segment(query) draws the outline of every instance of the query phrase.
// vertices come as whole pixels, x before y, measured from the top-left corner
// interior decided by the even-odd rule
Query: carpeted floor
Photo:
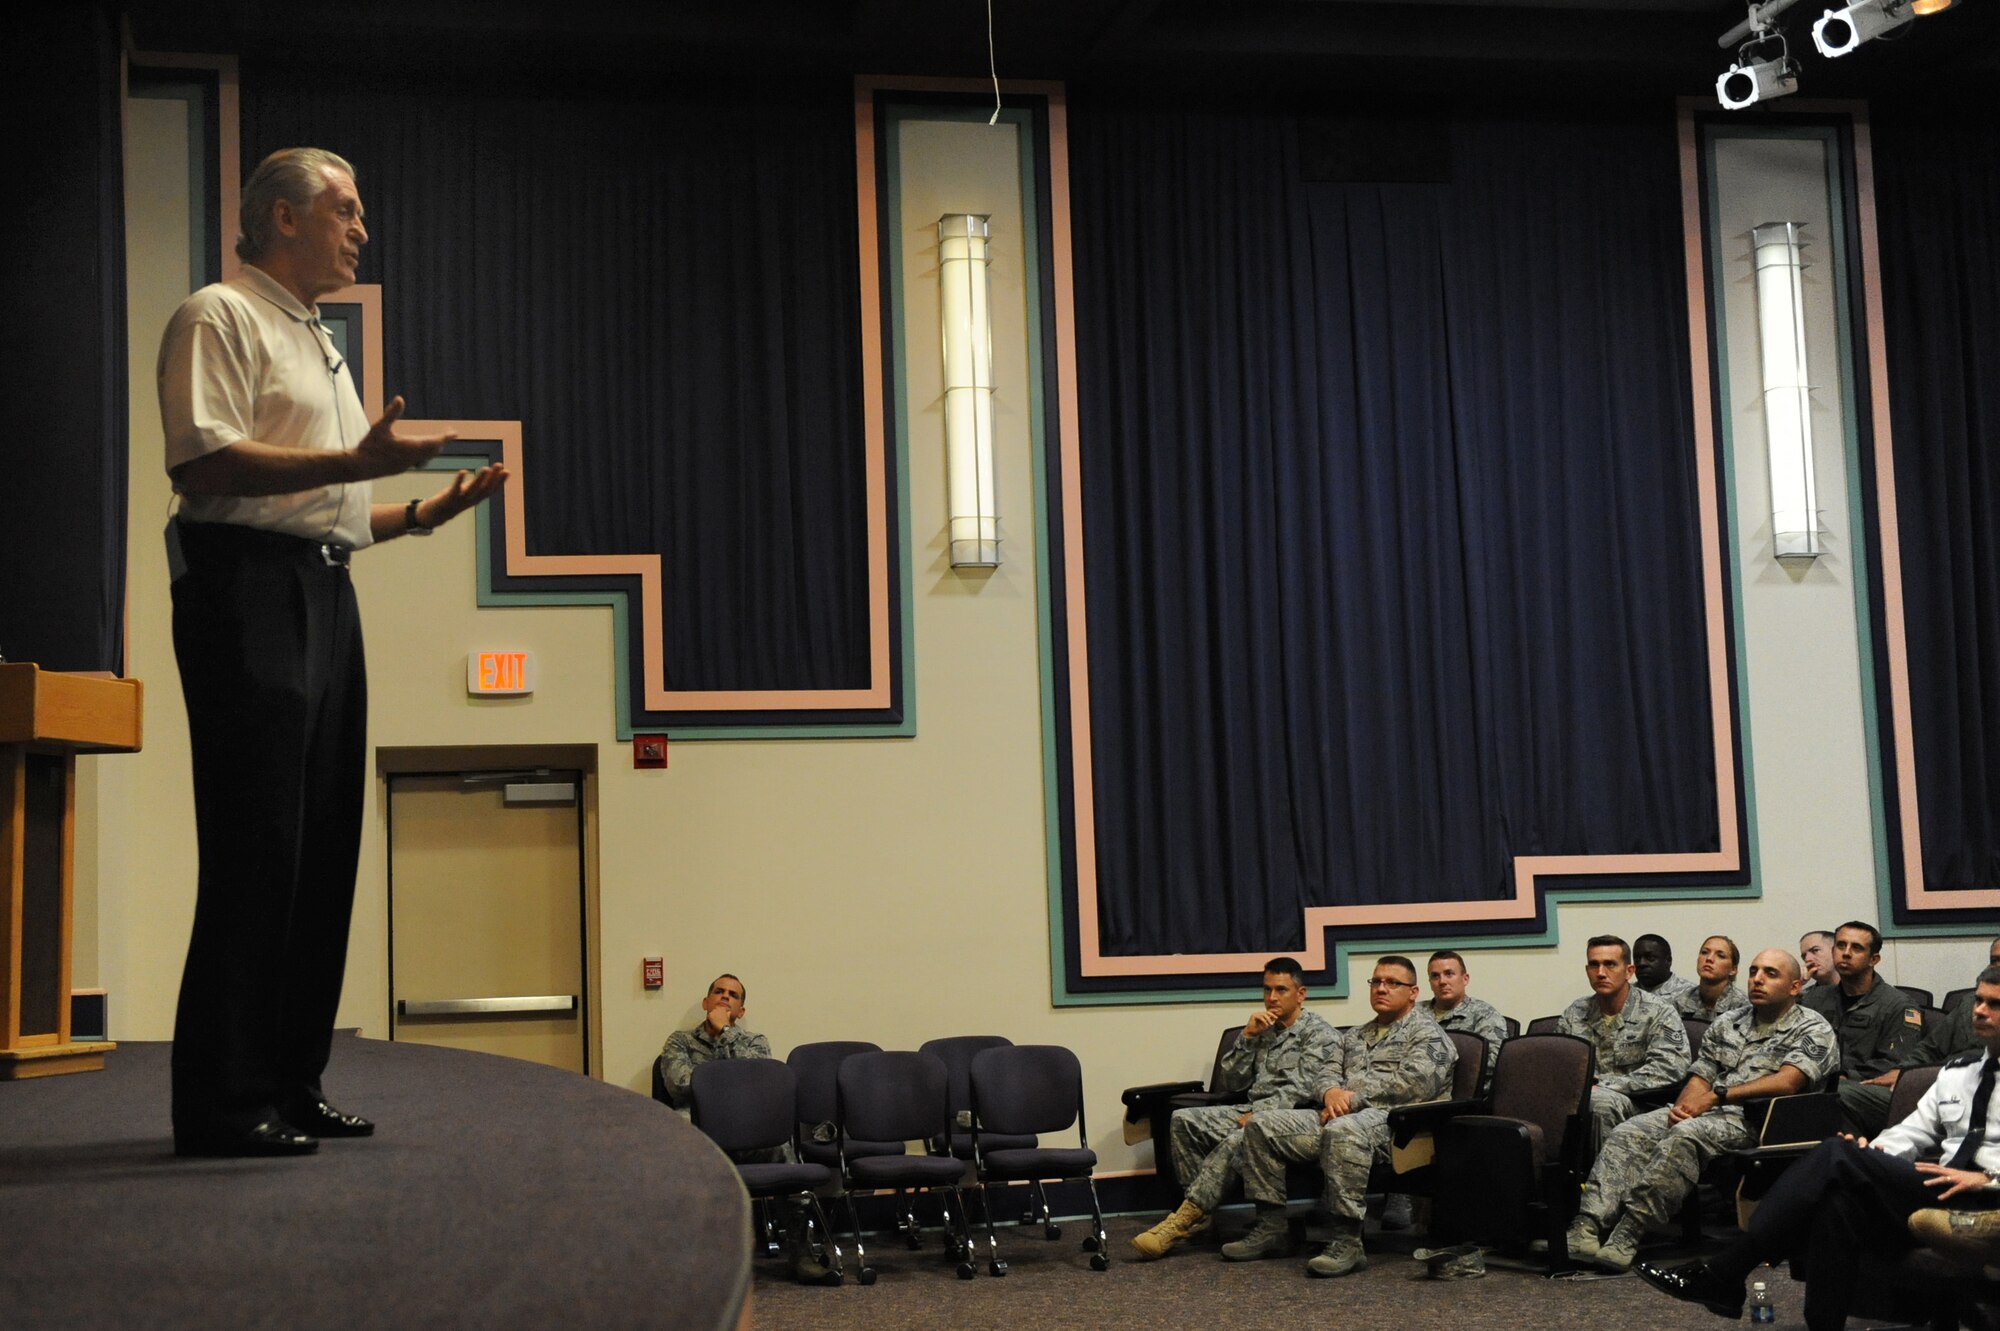
[[[879,1276],[872,1287],[816,1288],[791,1284],[780,1261],[757,1261],[752,1324],[761,1331],[852,1327],[878,1331],[924,1328],[1008,1331],[1062,1326],[1089,1328],[1330,1327],[1392,1331],[1447,1327],[1454,1331],[1543,1331],[1547,1328],[1589,1328],[1593,1331],[1706,1331],[1726,1324],[1702,1310],[1673,1302],[1631,1277],[1590,1276],[1557,1282],[1531,1272],[1491,1268],[1484,1278],[1449,1283],[1422,1279],[1424,1268],[1402,1254],[1375,1253],[1367,1270],[1331,1281],[1307,1278],[1303,1263],[1317,1248],[1302,1249],[1295,1258],[1243,1264],[1223,1262],[1208,1236],[1158,1262],[1140,1263],[1126,1243],[1157,1216],[1111,1219],[1111,1270],[1093,1273],[1078,1245],[1088,1222],[1067,1221],[1060,1241],[1044,1242],[1038,1230],[1000,1229],[1000,1243],[1010,1274],[996,1280],[981,1270],[970,1283],[956,1279],[936,1230],[926,1232],[924,1249],[912,1253],[900,1239],[870,1239],[869,1254]],[[1767,1273],[1781,1327],[1802,1328],[1802,1288],[1781,1273]],[[1224,1213],[1224,1238],[1248,1223],[1248,1214]],[[1855,1320],[1852,1328],[1887,1325]]]
[[[533,1331],[549,1328],[734,1327],[743,1291],[749,1211],[732,1166],[701,1135],[653,1100],[589,1079],[520,1061],[411,1045],[341,1038],[325,1082],[337,1105],[378,1121],[376,1138],[325,1142],[316,1156],[283,1160],[179,1160],[171,1154],[166,1044],[120,1044],[104,1071],[0,1085],[0,1327],[7,1331],[284,1329],[290,1331],[446,1328]]]

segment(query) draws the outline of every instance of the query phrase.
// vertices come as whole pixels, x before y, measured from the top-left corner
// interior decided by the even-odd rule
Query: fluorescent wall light
[[[1772,222],[1754,227],[1752,235],[1775,552],[1779,559],[1815,559],[1822,553],[1815,486],[1804,302],[1801,227],[1795,222]]]
[[[947,214],[938,220],[940,292],[944,380],[944,424],[947,455],[950,561],[954,567],[996,567],[1000,564],[997,499],[994,477],[992,341],[988,302],[989,220],[987,215]]]

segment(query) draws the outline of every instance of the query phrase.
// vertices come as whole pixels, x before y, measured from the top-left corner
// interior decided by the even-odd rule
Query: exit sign
[[[477,696],[518,696],[532,694],[535,686],[535,658],[533,652],[498,650],[469,653],[467,661],[467,688],[469,694]]]

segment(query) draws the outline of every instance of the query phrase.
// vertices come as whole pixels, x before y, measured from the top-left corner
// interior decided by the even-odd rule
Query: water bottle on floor
[[[1759,1280],[1753,1283],[1752,1290],[1748,1306],[1750,1321],[1754,1324],[1775,1325],[1775,1309],[1765,1283]]]

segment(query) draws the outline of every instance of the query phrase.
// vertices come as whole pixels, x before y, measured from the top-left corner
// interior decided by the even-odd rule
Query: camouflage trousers
[[[1590,1092],[1589,1110],[1592,1122],[1590,1146],[1593,1157],[1604,1148],[1616,1128],[1635,1115],[1636,1108],[1632,1100],[1624,1093],[1593,1085]]]
[[[1323,1177],[1322,1204],[1335,1220],[1361,1220],[1365,1211],[1367,1179],[1373,1165],[1389,1158],[1390,1139],[1386,1108],[1365,1108],[1321,1124],[1317,1109],[1269,1111],[1257,1114],[1246,1129],[1242,1173],[1245,1196],[1258,1203],[1281,1204],[1286,1200],[1285,1167],[1292,1162],[1318,1162]]]
[[[1237,1121],[1247,1110],[1247,1106],[1207,1106],[1177,1110],[1171,1119],[1170,1142],[1173,1168],[1183,1187],[1187,1200],[1205,1212],[1215,1209],[1241,1178],[1240,1161],[1245,1136]]]
[[[1740,1108],[1722,1107],[1675,1125],[1664,1107],[1624,1121],[1604,1142],[1583,1193],[1580,1210],[1602,1232],[1609,1232],[1623,1213],[1632,1215],[1649,1229],[1668,1230],[1681,1205],[1694,1188],[1705,1163],[1723,1152],[1752,1144]]]

